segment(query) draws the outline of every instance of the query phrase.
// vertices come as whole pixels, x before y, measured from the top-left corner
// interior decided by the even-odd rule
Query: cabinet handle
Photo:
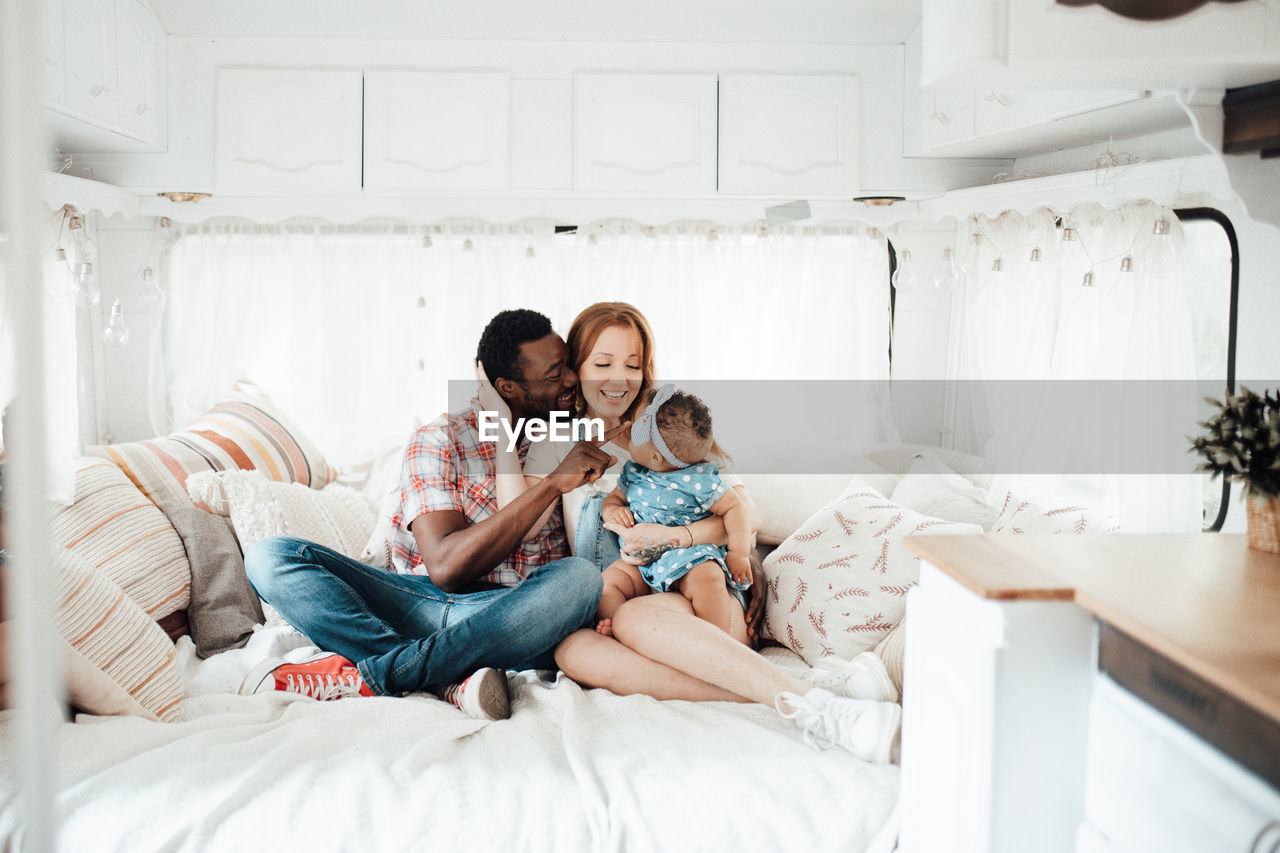
[[[985,94],[984,99],[990,102],[995,102],[1003,106],[1008,107],[1013,103],[1013,99],[1006,94],[988,89]]]
[[[140,103],[135,106],[135,113],[140,116],[144,115],[147,112],[151,109],[149,105]]]
[[[89,95],[92,97],[98,97],[105,91],[105,87],[101,85],[94,85],[89,91]]]
[[[952,116],[946,113],[933,112],[928,117],[929,119],[934,120],[944,125],[949,124],[952,120]]]

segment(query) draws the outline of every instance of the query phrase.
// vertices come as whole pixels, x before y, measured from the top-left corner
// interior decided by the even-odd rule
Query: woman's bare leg
[[[614,638],[649,660],[686,674],[697,680],[753,701],[772,706],[776,697],[784,691],[804,695],[809,687],[752,650],[737,639],[694,615],[690,604],[681,594],[668,593],[651,595],[628,601],[615,612],[613,624]],[[745,638],[745,621],[739,629]],[[639,687],[629,692],[648,692]]]
[[[650,659],[623,645],[614,638],[583,628],[563,640],[555,650],[556,664],[571,678],[583,686],[604,688],[619,695],[642,694],[658,699],[670,700],[747,702],[751,700],[705,682],[678,670]]]

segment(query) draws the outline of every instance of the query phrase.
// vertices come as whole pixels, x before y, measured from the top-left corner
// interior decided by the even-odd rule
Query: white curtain
[[[1184,437],[1195,431],[1197,397],[1190,303],[1181,262],[1182,228],[1173,212],[1150,203],[1134,203],[1112,210],[1088,203],[1063,214],[1041,209],[1029,215],[1009,211],[996,218],[974,217],[962,231],[964,272],[954,305],[949,374],[948,425],[950,446],[987,456],[1020,487],[1071,491],[1100,508],[1114,512],[1127,532],[1201,529],[1200,483]]]
[[[558,236],[545,220],[501,226],[461,221],[427,226],[376,224],[348,227],[311,223],[267,227],[225,221],[179,232],[168,254],[166,339],[152,391],[158,432],[188,422],[214,403],[241,377],[257,381],[295,416],[338,464],[356,464],[403,440],[415,418],[430,419],[456,402],[457,391],[471,388],[475,347],[485,323],[502,309],[526,307],[542,311],[563,335],[580,309],[596,301],[619,300],[635,304],[653,324],[659,376],[680,380],[882,380],[888,377],[888,258],[884,235],[860,224],[776,228],[716,226],[702,222],[653,227],[618,221],[594,223]]]

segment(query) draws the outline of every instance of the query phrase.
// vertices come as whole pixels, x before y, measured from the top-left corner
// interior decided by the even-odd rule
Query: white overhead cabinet
[[[119,0],[116,19],[118,126],[126,134],[144,140],[164,140],[164,129],[161,112],[164,105],[166,54],[165,33],[147,0]]]
[[[357,70],[219,69],[215,183],[221,189],[272,190],[347,190],[360,188],[362,161],[362,73]]]
[[[719,191],[729,193],[849,195],[858,191],[859,107],[857,78],[845,76],[727,75],[720,77],[719,108]]]
[[[716,191],[717,76],[690,74],[606,74],[586,73],[575,75],[575,189],[582,191],[679,194],[708,194]]]
[[[504,190],[508,184],[509,112],[509,77],[502,73],[457,73],[368,71],[364,76],[364,188],[374,189]]]
[[[56,144],[78,151],[146,151],[163,149],[166,143],[167,43],[159,21],[147,0],[50,0],[41,4],[43,16],[42,47],[44,58],[44,102],[50,111],[50,122]]]
[[[920,29],[907,41],[904,119],[905,151],[914,156],[980,156],[1008,157],[1045,152],[1101,140],[1184,127],[1189,120],[1173,96],[1154,97],[1145,90],[978,87],[950,82],[923,85]]]
[[[922,7],[923,83],[956,82],[975,88],[989,85],[1041,89],[1110,87],[1139,89],[1228,88],[1280,77],[1280,4],[1275,0],[1206,4],[1195,11],[1166,21],[1142,21],[1125,18],[1098,5],[1076,7],[1046,0],[924,0]]]

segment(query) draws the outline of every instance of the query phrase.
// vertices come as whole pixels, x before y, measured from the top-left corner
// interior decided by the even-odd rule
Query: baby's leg
[[[715,625],[741,642],[747,643],[745,620],[741,605],[728,589],[724,571],[718,562],[708,561],[696,566],[677,582],[678,589],[690,602],[696,616]]]
[[[648,593],[649,589],[637,567],[619,559],[606,568],[602,575],[604,584],[602,596],[597,611],[597,631],[606,636],[612,636],[612,616],[619,606],[627,600]]]

